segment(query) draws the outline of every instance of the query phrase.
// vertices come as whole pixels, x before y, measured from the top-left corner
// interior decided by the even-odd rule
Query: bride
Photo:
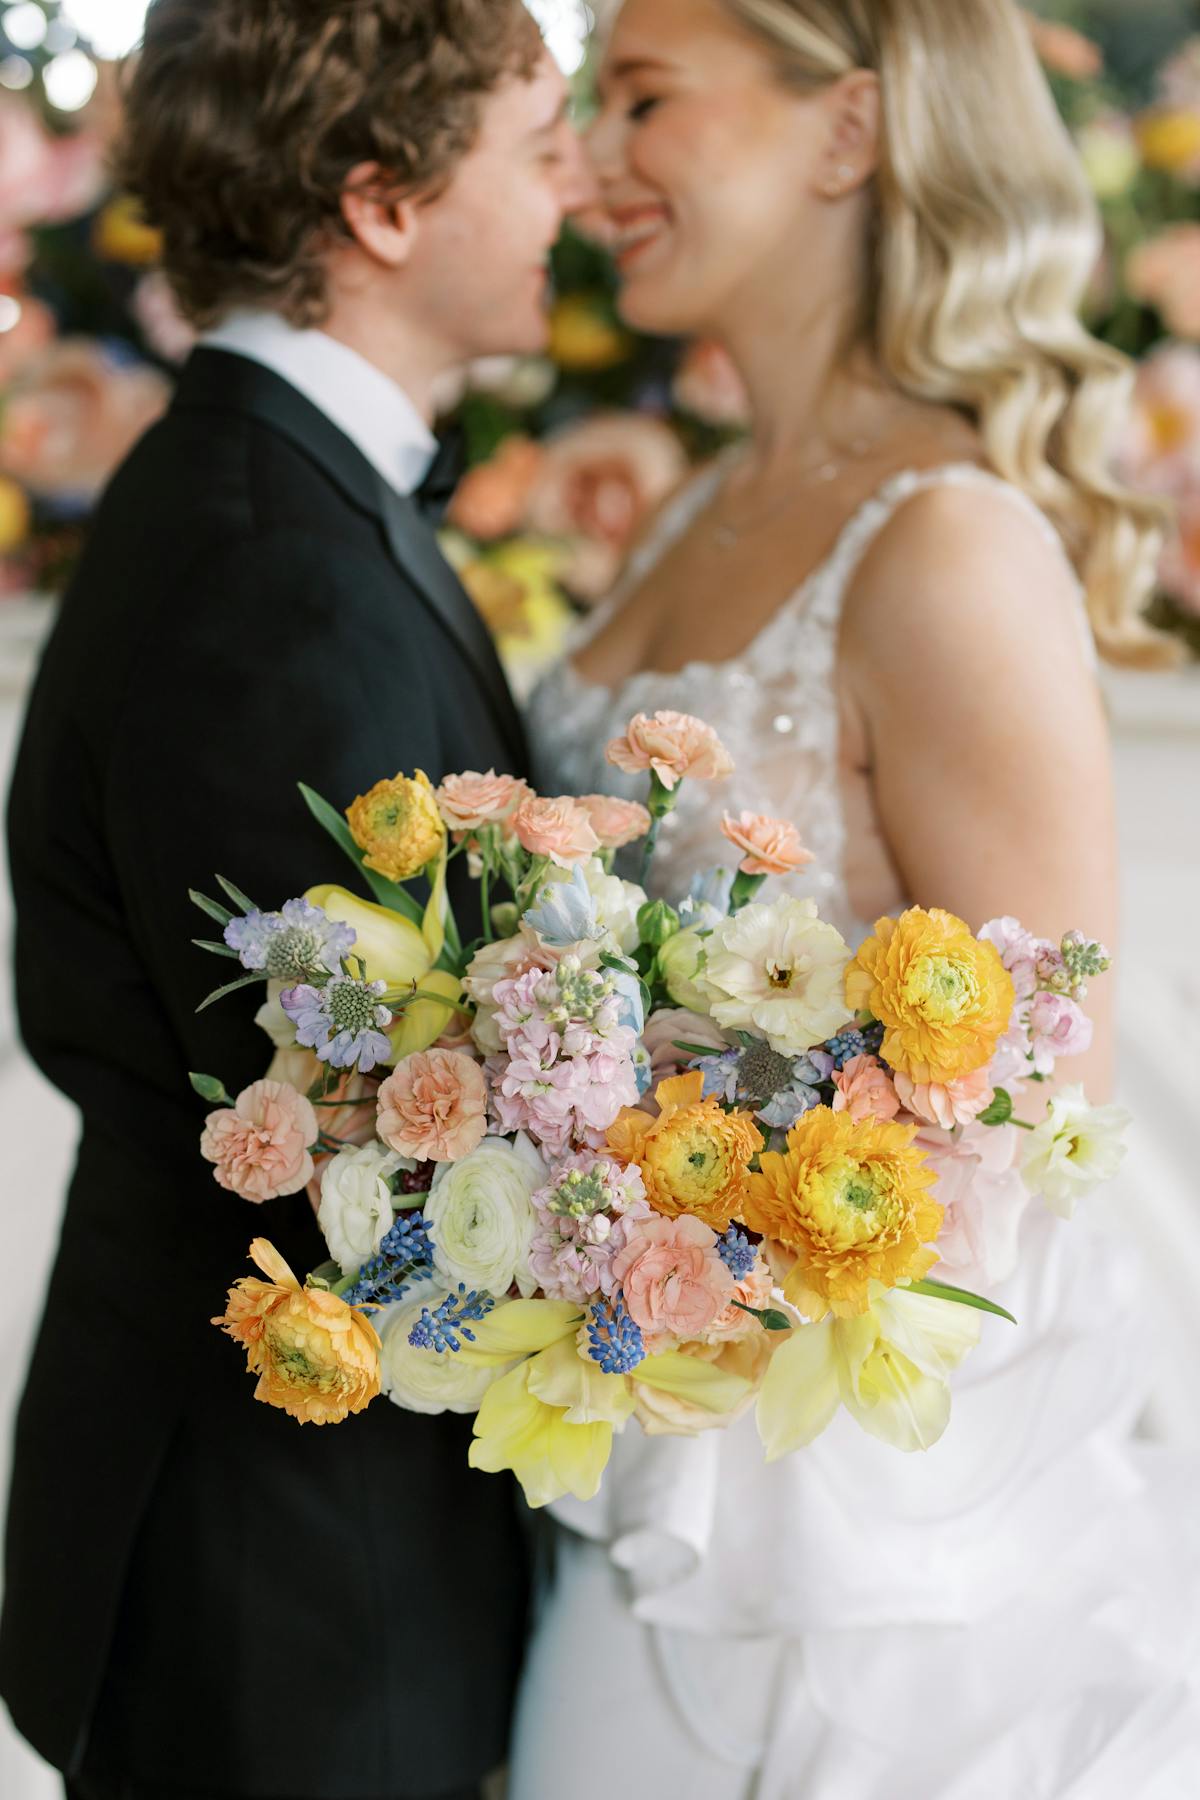
[[[698,713],[718,730],[738,764],[722,800],[792,820],[816,856],[816,878],[796,880],[852,942],[905,903],[939,904],[976,923],[1010,911],[1037,933],[1114,935],[1115,854],[1108,746],[1092,648],[1116,661],[1153,662],[1161,651],[1138,617],[1156,554],[1155,518],[1106,472],[1126,369],[1077,322],[1099,235],[1086,186],[1012,0],[626,0],[608,45],[591,151],[615,232],[625,320],[646,332],[717,337],[733,355],[753,400],[754,435],[681,492],[634,556],[621,587],[532,703],[534,746],[552,789],[623,791],[602,750],[636,710]],[[532,1644],[513,1755],[513,1800],[668,1800],[1175,1800],[1194,1793],[1198,1761],[1189,1495],[1127,1444],[1143,1395],[1139,1320],[1120,1241],[1093,1218],[1063,1231],[1039,1208],[1023,1219],[1019,1270],[997,1293],[1021,1324],[991,1330],[959,1385],[951,1430],[932,1454],[904,1459],[840,1420],[811,1448],[767,1468],[750,1421],[688,1439],[623,1434],[597,1500],[557,1504],[556,1571]],[[667,824],[656,881],[675,900],[686,871],[717,859],[712,800],[696,785]],[[1098,1100],[1110,1079],[1111,1019],[1098,983],[1094,1050],[1076,1068]]]

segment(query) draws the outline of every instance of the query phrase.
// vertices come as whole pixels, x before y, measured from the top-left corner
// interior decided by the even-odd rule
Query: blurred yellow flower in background
[[[332,1424],[363,1410],[380,1391],[379,1339],[367,1316],[326,1290],[302,1288],[287,1263],[267,1240],[259,1238],[252,1242],[249,1255],[268,1280],[246,1276],[229,1291],[226,1314],[211,1320],[246,1348],[249,1370],[259,1376],[254,1398],[285,1411],[301,1423]]]
[[[100,259],[138,267],[149,267],[159,262],[162,254],[162,233],[146,222],[139,202],[129,196],[121,196],[110,201],[97,218],[93,230],[93,248]]]
[[[15,482],[0,475],[0,555],[9,553],[21,546],[29,535],[32,519],[32,513],[29,501],[23,489]]]
[[[1200,173],[1200,111],[1188,109],[1168,109],[1146,112],[1136,123],[1136,136],[1143,160],[1148,167],[1188,178]]]
[[[633,341],[617,322],[602,295],[570,294],[559,299],[553,309],[550,322],[549,355],[560,368],[573,371],[600,371],[617,366],[631,354]]]

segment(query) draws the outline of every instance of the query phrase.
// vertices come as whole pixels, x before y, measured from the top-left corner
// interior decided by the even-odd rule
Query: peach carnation
[[[713,729],[693,716],[669,710],[659,710],[652,716],[638,713],[630,722],[625,736],[613,739],[605,749],[608,763],[629,774],[652,772],[669,793],[685,777],[708,780],[725,777],[733,771],[733,761]]]
[[[848,1111],[855,1122],[870,1118],[885,1121],[895,1118],[900,1106],[896,1085],[875,1056],[861,1055],[847,1061],[842,1069],[833,1075],[835,1090],[832,1106],[833,1112]]]
[[[652,823],[649,811],[639,803],[600,794],[580,797],[578,804],[584,809],[602,848],[616,850],[636,841],[648,833]]]
[[[433,1049],[406,1057],[383,1083],[378,1093],[378,1135],[393,1151],[418,1161],[454,1162],[476,1150],[486,1133],[487,1085],[481,1066],[463,1051]]]
[[[755,1333],[769,1344],[771,1335],[752,1313],[741,1309],[749,1307],[762,1312],[770,1307],[774,1285],[774,1278],[767,1264],[760,1259],[744,1279],[736,1281],[725,1308],[705,1333],[706,1341],[712,1343],[735,1341]]]
[[[318,1122],[311,1103],[288,1084],[262,1079],[240,1093],[234,1107],[209,1113],[201,1141],[201,1154],[214,1165],[214,1177],[220,1185],[247,1200],[260,1202],[300,1192],[313,1177],[314,1167],[310,1148],[318,1138]]]
[[[557,866],[567,868],[589,858],[599,850],[600,842],[590,823],[587,811],[574,799],[567,797],[547,798],[530,794],[521,804],[513,816],[513,829],[522,847],[532,855],[549,857]]]
[[[794,824],[764,815],[743,811],[736,817],[727,812],[723,815],[722,831],[727,840],[744,855],[739,869],[747,875],[782,876],[792,873],[813,860],[813,854],[805,848]]]
[[[529,786],[522,779],[489,771],[485,774],[470,772],[447,776],[436,790],[436,800],[443,821],[452,832],[475,831],[485,825],[506,822],[530,794]]]
[[[723,1311],[733,1293],[734,1278],[718,1254],[716,1233],[698,1219],[654,1217],[631,1226],[629,1241],[613,1260],[612,1275],[622,1290],[629,1313],[639,1327],[653,1338],[695,1339],[707,1330]]]
[[[893,1078],[896,1095],[904,1109],[922,1122],[948,1130],[957,1125],[967,1125],[987,1109],[995,1096],[986,1066],[948,1083],[915,1083],[905,1074],[897,1072]]]
[[[541,470],[545,453],[540,445],[523,435],[515,434],[505,439],[491,459],[467,471],[456,490],[447,515],[448,523],[477,540],[490,541],[514,534],[522,524],[531,492]]]

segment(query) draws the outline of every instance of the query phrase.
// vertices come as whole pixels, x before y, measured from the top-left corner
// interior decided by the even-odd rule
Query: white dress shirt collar
[[[432,464],[438,442],[403,389],[357,352],[318,329],[296,329],[280,316],[268,311],[238,309],[201,337],[201,347],[231,352],[259,362],[289,382],[344,433],[396,491],[407,495],[419,487]]]

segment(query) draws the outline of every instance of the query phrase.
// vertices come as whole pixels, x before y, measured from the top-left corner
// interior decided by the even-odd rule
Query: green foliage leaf
[[[1000,1317],[1015,1325],[1018,1320],[1009,1312],[997,1304],[967,1290],[934,1281],[912,1281],[907,1287],[908,1292],[968,1306]]]
[[[211,993],[196,1009],[197,1013],[202,1012],[217,1001],[242,988],[264,982],[266,977],[261,973],[247,975]]]
[[[223,927],[230,923],[234,915],[225,907],[196,890],[188,889],[189,897],[192,903]]]
[[[210,940],[192,939],[192,944],[212,954],[237,961],[240,960],[238,952],[224,944]]]
[[[245,894],[226,878],[218,874],[216,880],[226,894],[245,915],[260,910]]]
[[[703,1046],[682,1041],[673,1041],[672,1046],[688,1055],[704,1057],[719,1056],[723,1052],[711,1046]]]
[[[1012,1118],[1014,1107],[1012,1098],[1008,1091],[1002,1088],[996,1088],[993,1100],[986,1110],[978,1116],[978,1123],[988,1126],[999,1126],[1008,1122]]]
[[[299,790],[311,814],[359,871],[378,903],[399,913],[418,925],[423,922],[424,908],[408,890],[365,866],[363,853],[355,843],[344,817],[318,794],[304,783],[298,783]]]

